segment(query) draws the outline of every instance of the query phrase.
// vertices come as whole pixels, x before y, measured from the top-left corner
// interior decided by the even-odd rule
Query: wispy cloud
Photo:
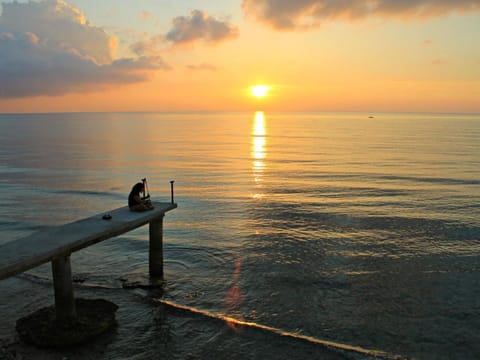
[[[193,64],[187,65],[187,69],[197,71],[217,71],[218,69],[218,67],[214,65],[206,63],[200,63],[202,64],[195,65]]]
[[[445,65],[448,63],[443,59],[439,58],[432,60],[432,65],[439,66]]]
[[[324,22],[335,20],[342,20],[346,21],[363,19],[373,17],[424,18],[443,15],[454,12],[463,13],[480,11],[480,0],[348,0],[344,1],[332,0],[300,0],[296,1],[284,0],[243,0],[242,7],[245,14],[278,29],[288,30],[302,28],[302,29],[319,26]]]
[[[149,39],[145,40],[141,40],[134,43],[130,45],[130,50],[134,53],[139,56],[158,56],[165,51],[165,47],[168,45],[163,35],[157,35],[159,36],[154,36]]]
[[[175,44],[181,44],[190,43],[198,41],[203,41],[215,44],[238,36],[238,31],[237,27],[227,21],[217,19],[200,10],[193,10],[189,16],[180,16],[173,19],[173,25],[171,30],[166,35],[167,40]]]
[[[149,21],[153,19],[154,19],[154,15],[150,12],[146,11],[142,11],[138,14],[138,18],[143,21]]]
[[[102,29],[91,25],[80,10],[62,0],[46,0],[38,2],[16,3],[3,3],[3,12],[0,17],[0,97],[20,97],[46,95],[57,95],[74,92],[97,90],[113,84],[125,84],[145,81],[157,70],[169,67],[160,57],[146,57],[115,59],[117,39]]]

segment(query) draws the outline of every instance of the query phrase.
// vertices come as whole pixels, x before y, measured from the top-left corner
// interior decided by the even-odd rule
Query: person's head
[[[140,182],[136,184],[135,184],[132,189],[132,193],[137,194],[139,194],[144,191],[145,188],[144,183]]]

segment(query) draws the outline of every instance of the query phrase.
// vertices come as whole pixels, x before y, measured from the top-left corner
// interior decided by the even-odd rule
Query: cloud
[[[18,3],[16,2],[3,4],[3,13],[0,19],[0,31],[15,33],[31,32],[41,39],[48,39],[49,46],[54,47],[70,47],[76,49],[82,56],[89,56],[99,63],[107,63],[111,61],[116,50],[117,41],[115,37],[110,36],[101,28],[92,26],[88,24],[82,12],[78,9],[68,4],[62,0],[46,0],[39,2]]]
[[[464,13],[480,11],[480,0],[341,0],[299,0],[295,1],[285,0],[243,0],[242,7],[245,15],[261,21],[277,29],[289,30],[290,29],[317,27],[323,22],[335,20],[356,20],[374,17],[424,18],[443,15],[454,12]]]
[[[48,95],[59,95],[67,93],[97,90],[113,84],[125,84],[146,81],[156,70],[169,68],[162,59],[155,57],[141,57],[134,59],[115,59],[117,39],[109,35],[102,29],[89,24],[81,11],[62,0],[46,0],[38,2],[16,3],[3,3],[3,12],[0,18],[0,98]]]
[[[196,42],[202,42],[214,44],[234,38],[238,36],[238,28],[226,21],[218,20],[211,16],[200,10],[193,10],[189,17],[181,16],[174,18],[172,22],[172,29],[165,35],[159,35],[153,36],[148,39],[142,39],[130,45],[130,50],[138,56],[153,55],[157,56],[162,53],[169,51],[176,50],[178,45],[192,44]]]
[[[200,10],[192,10],[190,17],[180,16],[173,19],[173,27],[166,35],[167,40],[175,44],[181,44],[190,43],[201,40],[210,43],[217,43],[229,39],[234,38],[238,36],[238,29],[233,25],[226,21],[218,20],[211,16]]]
[[[143,21],[148,21],[154,19],[154,15],[150,12],[146,11],[142,11],[138,14],[138,18]]]
[[[445,65],[448,63],[444,60],[439,58],[432,60],[432,65],[438,66]]]
[[[109,85],[133,83],[145,81],[149,78],[153,71],[162,68],[168,68],[160,58],[119,59],[107,64],[98,64],[93,59],[80,56],[76,50],[71,48],[67,49],[49,47],[47,42],[43,42],[33,33],[14,34],[8,33],[0,33],[0,97],[6,98],[13,97],[22,97],[44,95],[59,95],[72,92],[82,92],[102,89]]]
[[[158,35],[159,36],[154,36],[147,40],[138,41],[130,45],[130,50],[134,53],[139,56],[143,56],[147,55],[154,56],[158,56],[165,50],[166,42],[164,36]]]
[[[199,71],[217,71],[218,69],[219,68],[214,65],[205,63],[202,63],[198,65],[192,65],[194,64],[188,65],[187,64],[187,68],[190,70]]]

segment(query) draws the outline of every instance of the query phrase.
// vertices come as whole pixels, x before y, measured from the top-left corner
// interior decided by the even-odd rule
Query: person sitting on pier
[[[128,198],[128,205],[131,211],[141,212],[144,211],[151,210],[154,208],[150,200],[148,200],[148,197],[145,197],[145,187],[144,183],[140,182],[133,186]],[[140,195],[143,194],[143,196]]]

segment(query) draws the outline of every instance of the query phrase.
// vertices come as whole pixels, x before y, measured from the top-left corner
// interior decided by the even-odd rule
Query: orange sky
[[[480,1],[465,1],[469,6],[439,0],[437,8],[425,1],[408,2],[414,4],[392,9],[380,0],[378,9],[360,13],[346,7],[324,9],[325,0],[309,0],[309,8],[293,3],[284,9],[274,1],[228,0],[221,4],[211,1],[160,2],[140,1],[130,5],[106,0],[99,5],[92,1],[43,0],[39,2],[4,2],[0,23],[0,112],[133,111],[237,111],[261,109],[272,111],[383,111],[480,112]],[[271,86],[270,95],[260,100],[251,96],[249,88],[258,82]]]

